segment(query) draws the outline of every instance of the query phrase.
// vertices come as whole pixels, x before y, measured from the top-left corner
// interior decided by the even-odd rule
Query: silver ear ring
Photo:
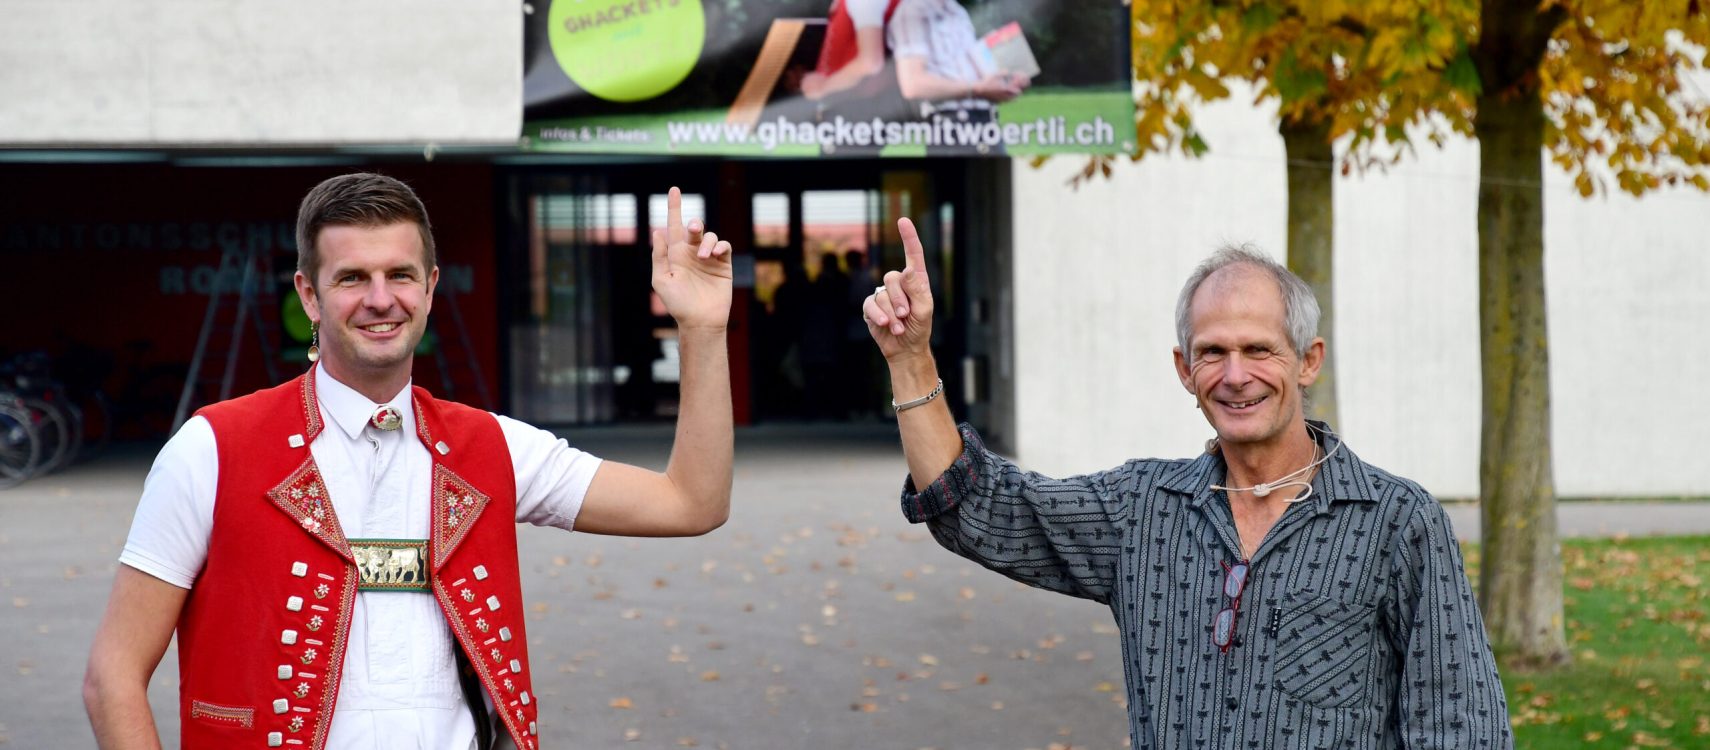
[[[318,334],[319,324],[317,320],[311,323],[311,341],[306,353],[307,360],[311,363],[316,363],[320,357],[318,346]]]

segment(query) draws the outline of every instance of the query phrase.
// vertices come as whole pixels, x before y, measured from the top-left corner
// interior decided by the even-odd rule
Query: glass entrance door
[[[638,179],[615,180],[608,174],[518,175],[512,208],[519,220],[513,244],[522,246],[524,252],[508,255],[509,371],[510,413],[535,424],[578,425],[670,419],[676,415],[678,372],[675,324],[651,289],[650,231],[665,224],[666,197],[662,190],[675,182],[683,191],[684,220],[707,218],[709,196],[705,184],[694,184],[692,169],[645,184]]]

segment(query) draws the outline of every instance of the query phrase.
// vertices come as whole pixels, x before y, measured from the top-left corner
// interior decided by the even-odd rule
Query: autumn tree
[[[1320,328],[1328,339],[1334,337],[1335,303],[1333,284],[1333,198],[1336,173],[1399,160],[1416,137],[1438,142],[1464,118],[1430,117],[1437,111],[1469,112],[1476,82],[1464,35],[1477,11],[1474,0],[1393,0],[1389,2],[1216,2],[1209,0],[1135,0],[1133,7],[1134,72],[1141,89],[1136,102],[1137,160],[1150,152],[1178,151],[1197,156],[1208,148],[1193,125],[1192,106],[1230,95],[1226,81],[1245,81],[1257,92],[1257,100],[1275,99],[1287,163],[1287,263],[1313,289],[1323,309]],[[1334,425],[1339,424],[1334,347],[1310,393],[1310,414]],[[1346,138],[1344,157],[1338,163],[1333,144]],[[1086,176],[1109,166],[1089,163]]]
[[[1552,470],[1543,234],[1543,154],[1569,173],[1582,196],[1593,196],[1610,182],[1634,196],[1665,185],[1687,184],[1710,190],[1704,171],[1710,163],[1710,101],[1682,95],[1682,77],[1703,70],[1710,25],[1702,0],[1638,3],[1614,0],[1488,0],[1482,4],[1473,54],[1480,86],[1473,129],[1480,144],[1478,224],[1482,421],[1479,477],[1484,561],[1480,569],[1480,599],[1495,650],[1508,664],[1521,667],[1554,665],[1568,659],[1563,622],[1563,581]]]

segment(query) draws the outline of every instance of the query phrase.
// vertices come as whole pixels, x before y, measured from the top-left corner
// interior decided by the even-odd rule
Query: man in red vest
[[[834,0],[828,15],[826,37],[814,70],[803,77],[800,88],[808,99],[819,100],[833,94],[853,89],[884,69],[886,59],[885,29],[900,0]]]
[[[185,748],[538,748],[539,728],[514,535],[519,521],[605,535],[698,536],[719,527],[728,517],[732,470],[732,412],[725,336],[733,288],[729,244],[681,219],[679,192],[669,193],[668,227],[652,234],[652,284],[680,329],[682,404],[669,466],[663,473],[594,458],[546,432],[510,419],[435,398],[410,383],[414,352],[423,335],[439,273],[427,211],[410,187],[385,176],[355,173],[329,179],[308,192],[299,211],[297,292],[316,332],[310,371],[288,384],[204,408],[164,446],[148,477],[88,668],[83,696],[101,748],[159,748],[145,689],[175,631],[179,640],[181,745]]]

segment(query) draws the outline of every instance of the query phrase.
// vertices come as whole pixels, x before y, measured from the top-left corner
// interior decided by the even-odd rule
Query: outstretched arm
[[[731,246],[710,232],[702,234],[699,222],[687,227],[682,223],[680,192],[674,187],[669,191],[667,228],[653,231],[653,286],[678,325],[681,366],[681,403],[671,457],[664,473],[611,461],[601,464],[588,490],[574,528],[593,533],[638,536],[685,536],[703,534],[719,527],[728,518],[732,479],[733,445],[732,407],[726,334],[732,297]]]
[[[904,489],[901,507],[910,521],[927,523],[937,541],[957,554],[1030,585],[1099,601],[1108,601],[1114,583],[1121,517],[1128,511],[1120,499],[1137,478],[1133,469],[1058,480],[1026,472],[986,450],[971,427],[959,432],[944,396],[896,414],[912,481]],[[898,223],[906,255],[905,270],[886,273],[885,286],[863,302],[863,315],[890,368],[895,399],[899,404],[934,392],[940,380],[929,346],[933,303],[922,246],[916,228],[905,218]]]

